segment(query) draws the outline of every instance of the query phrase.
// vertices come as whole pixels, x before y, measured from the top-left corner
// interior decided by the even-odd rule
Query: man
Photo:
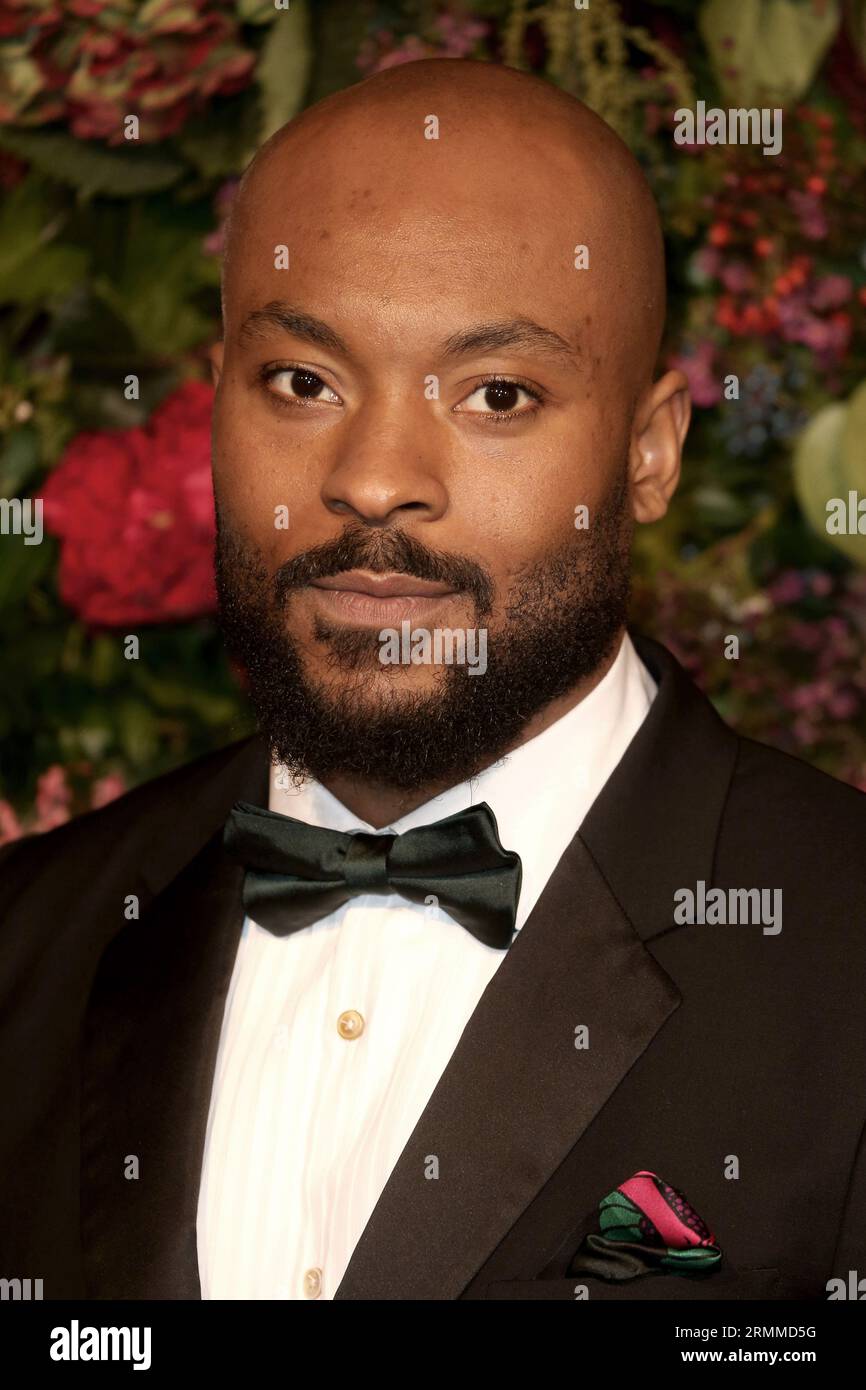
[[[663,646],[625,631],[631,531],[662,517],[677,483],[690,406],[681,373],[654,374],[664,314],[663,250],[657,215],[642,174],[619,139],[580,103],[533,78],[490,65],[440,60],[393,69],[314,106],[268,142],[246,174],[233,212],[224,276],[224,342],[214,351],[218,587],[227,642],[247,670],[262,735],[195,762],[2,857],[4,1111],[2,1273],[39,1276],[51,1298],[645,1299],[827,1298],[829,1280],[866,1270],[865,803],[861,793],[729,731]]]

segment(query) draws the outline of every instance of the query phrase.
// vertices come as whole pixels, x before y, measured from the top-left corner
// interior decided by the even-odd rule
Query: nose
[[[341,438],[339,453],[322,486],[322,501],[335,514],[380,526],[411,519],[433,521],[442,516],[448,508],[448,494],[440,468],[432,459],[433,449],[429,442],[422,442],[422,432],[429,421],[421,421],[397,401],[386,411],[371,404],[358,413]]]

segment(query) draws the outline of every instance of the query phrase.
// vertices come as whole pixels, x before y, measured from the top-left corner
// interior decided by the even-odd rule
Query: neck
[[[357,816],[377,830],[392,823],[458,783],[453,780],[433,784],[408,792],[335,775],[323,783],[328,791]],[[553,701],[529,720],[518,737],[498,757],[503,757],[542,733],[582,701],[604,678],[619,653],[624,633],[623,629],[607,658],[587,677],[563,696]]]

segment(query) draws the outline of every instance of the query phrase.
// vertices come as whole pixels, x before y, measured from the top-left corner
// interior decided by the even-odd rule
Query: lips
[[[314,592],[317,605],[332,616],[358,625],[393,626],[404,620],[419,622],[428,618],[446,601],[456,595],[456,591],[445,583],[423,580],[407,574],[378,574],[354,569],[310,582],[309,589]]]
[[[455,592],[449,585],[420,579],[406,574],[383,575],[357,570],[353,570],[311,582],[311,587],[334,591],[364,594],[376,598],[439,596]]]

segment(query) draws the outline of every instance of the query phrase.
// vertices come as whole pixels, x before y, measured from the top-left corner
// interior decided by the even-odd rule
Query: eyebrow
[[[527,318],[521,317],[475,325],[452,334],[440,345],[439,356],[443,359],[454,359],[505,348],[518,348],[568,361],[573,365],[580,356],[578,349],[560,334]],[[312,344],[340,354],[351,360],[352,354],[344,340],[324,321],[280,301],[274,301],[253,311],[243,320],[238,337],[241,342],[251,341],[274,328]]]
[[[506,320],[476,325],[451,335],[441,346],[441,355],[445,358],[456,358],[478,353],[512,347],[525,349],[544,355],[567,359],[574,364],[580,353],[569,341],[553,330],[542,326],[527,318]]]
[[[269,329],[274,328],[318,346],[352,357],[348,347],[341,337],[323,321],[292,306],[279,301],[274,301],[250,313],[241,324],[238,337],[242,343],[266,335]]]

